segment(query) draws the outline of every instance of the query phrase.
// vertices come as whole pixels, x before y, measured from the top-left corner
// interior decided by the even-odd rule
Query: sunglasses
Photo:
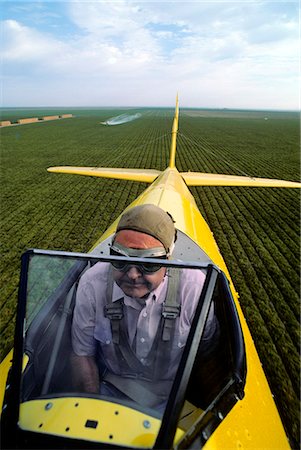
[[[147,258],[166,259],[166,253],[164,248],[160,247],[149,249],[133,249],[125,247],[118,243],[114,243],[111,247],[110,251],[110,255],[115,256],[139,257],[143,258]],[[150,264],[132,264],[128,261],[112,261],[111,263],[113,267],[119,271],[126,272],[132,267],[137,267],[139,271],[145,274],[153,274],[161,269],[162,265],[158,264],[148,263]]]

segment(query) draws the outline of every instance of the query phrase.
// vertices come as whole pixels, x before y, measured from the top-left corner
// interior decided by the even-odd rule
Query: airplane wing
[[[141,169],[119,168],[86,167],[64,166],[59,166],[57,167],[53,167],[47,168],[48,172],[74,174],[95,177],[100,177],[118,179],[137,181],[149,183],[153,182],[158,176],[161,172],[157,170],[149,169]]]
[[[263,178],[256,178],[244,176],[225,175],[219,174],[214,174],[194,172],[180,172],[181,175],[185,181],[188,186],[236,186],[259,187],[278,187],[297,188],[301,188],[301,183],[282,180]]]
[[[180,172],[180,174],[183,178],[188,186],[236,186],[259,187],[276,187],[301,188],[301,183],[289,181],[273,179],[218,174],[214,174],[194,172]],[[117,179],[136,181],[151,183],[162,173],[158,170],[152,169],[111,168],[93,167],[59,166],[47,168],[48,172],[74,174],[95,177],[99,177]]]

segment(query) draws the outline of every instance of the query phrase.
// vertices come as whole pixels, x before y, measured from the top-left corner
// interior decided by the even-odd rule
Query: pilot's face
[[[146,296],[160,285],[163,280],[166,273],[166,268],[158,266],[156,271],[151,272],[143,270],[143,268],[136,265],[131,265],[130,262],[119,269],[113,267],[113,277],[115,281],[125,294],[131,297],[140,298]],[[121,230],[116,235],[114,242],[121,245],[123,249],[130,249],[145,250],[146,255],[148,254],[147,249],[162,248],[162,252],[164,255],[165,251],[161,242],[149,235],[135,231],[129,230]],[[146,265],[145,269],[149,269]]]
[[[119,286],[127,296],[139,298],[146,296],[160,285],[164,278],[166,271],[165,267],[161,267],[157,272],[150,274],[145,274],[140,271],[138,266],[131,266],[126,272],[122,272],[114,269],[113,274],[114,279]]]

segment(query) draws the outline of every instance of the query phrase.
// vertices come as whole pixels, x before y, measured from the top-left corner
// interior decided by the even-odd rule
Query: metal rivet
[[[45,410],[50,410],[52,408],[53,404],[50,402],[45,405]]]
[[[143,422],[143,426],[148,429],[149,427],[150,429],[151,425],[150,421],[146,420]]]

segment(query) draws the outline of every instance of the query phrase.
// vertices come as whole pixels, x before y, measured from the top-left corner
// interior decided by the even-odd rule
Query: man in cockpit
[[[160,260],[169,258],[173,250],[176,238],[176,231],[172,217],[160,208],[153,205],[139,205],[124,213],[119,222],[111,246],[111,254],[131,257],[150,258],[158,258],[158,264],[137,265],[122,261],[111,263],[98,262],[82,276],[78,287],[72,327],[72,343],[73,347],[72,364],[75,386],[78,390],[133,400],[150,407],[156,407],[166,401],[185,345],[198,301],[204,284],[205,275],[201,270],[168,268],[160,266]],[[202,341],[209,349],[218,332],[218,327],[212,306],[210,311]]]

